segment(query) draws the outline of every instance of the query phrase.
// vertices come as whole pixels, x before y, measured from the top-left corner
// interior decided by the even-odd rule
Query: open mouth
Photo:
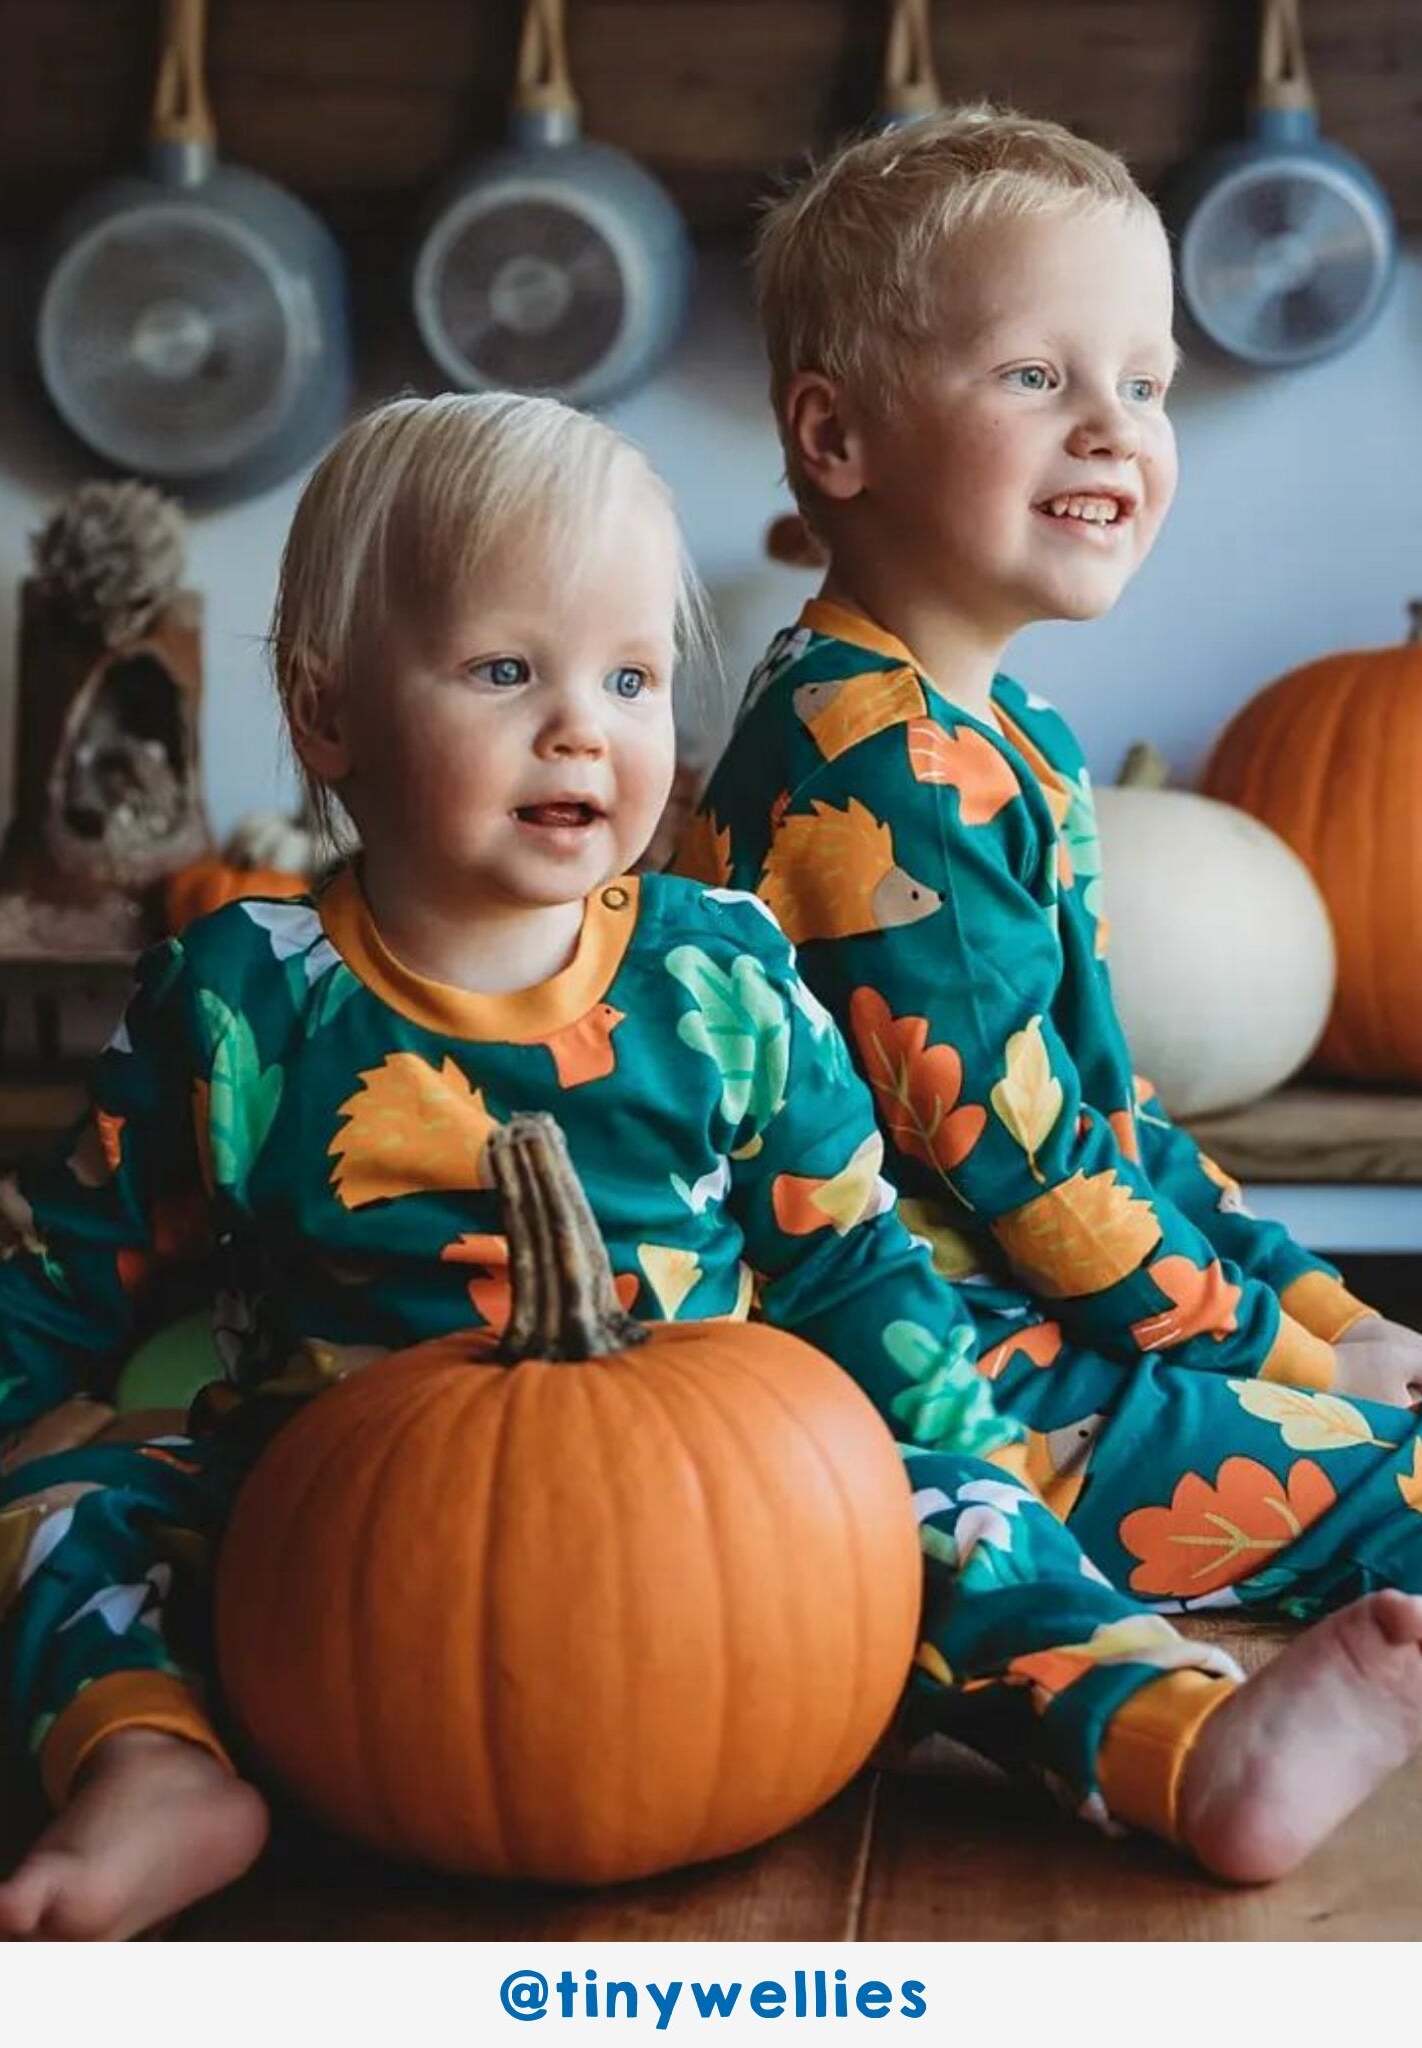
[[[1098,528],[1118,526],[1129,520],[1135,508],[1135,500],[1122,493],[1061,493],[1039,503],[1035,509],[1054,520]]]
[[[575,829],[589,826],[599,821],[604,814],[598,807],[586,801],[560,800],[541,804],[516,807],[514,815],[522,823],[546,829]]]

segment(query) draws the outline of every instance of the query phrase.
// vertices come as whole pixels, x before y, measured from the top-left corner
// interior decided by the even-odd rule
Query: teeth
[[[1120,517],[1120,502],[1112,498],[1071,494],[1062,494],[1050,501],[1050,510],[1053,516],[1075,518],[1089,523],[1112,524]]]

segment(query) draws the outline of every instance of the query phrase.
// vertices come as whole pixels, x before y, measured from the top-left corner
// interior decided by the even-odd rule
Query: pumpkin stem
[[[1408,603],[1409,624],[1408,644],[1415,645],[1422,644],[1422,599],[1412,599]]]
[[[1132,744],[1125,757],[1117,778],[1117,787],[1162,790],[1168,786],[1171,772],[1169,763],[1158,747],[1148,740],[1140,740]]]
[[[579,1361],[625,1350],[646,1340],[647,1328],[620,1307],[605,1247],[556,1120],[546,1113],[516,1114],[488,1137],[486,1157],[501,1202],[510,1255],[512,1310],[500,1347],[500,1357],[511,1364],[528,1357],[553,1362]]]

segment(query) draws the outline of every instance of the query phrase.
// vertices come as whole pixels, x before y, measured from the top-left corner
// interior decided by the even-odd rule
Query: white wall
[[[1380,325],[1348,355],[1302,372],[1257,376],[1201,363],[1186,365],[1174,407],[1182,454],[1181,494],[1154,556],[1112,618],[1091,625],[1034,627],[1013,650],[1010,667],[1061,703],[1083,736],[1094,771],[1109,777],[1131,739],[1149,734],[1188,774],[1231,709],[1282,669],[1333,648],[1400,638],[1407,598],[1422,594],[1422,249],[1411,250]],[[765,562],[759,549],[766,519],[786,506],[744,279],[736,263],[721,255],[705,261],[688,333],[670,367],[611,416],[645,445],[676,491],[695,556],[712,591],[725,636],[727,673],[736,684],[813,581]],[[281,543],[299,485],[297,479],[255,501],[192,518],[190,577],[207,594],[206,783],[213,824],[223,833],[243,810],[291,799],[261,647]],[[85,467],[52,431],[15,348],[0,368],[0,817],[9,812],[16,590],[27,563],[27,535]],[[428,376],[415,357],[389,361],[364,395],[372,399]]]

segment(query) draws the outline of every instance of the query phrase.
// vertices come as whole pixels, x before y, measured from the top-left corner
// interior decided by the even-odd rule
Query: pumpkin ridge
[[[515,1368],[510,1369],[515,1376],[499,1387],[495,1433],[489,1456],[489,1480],[484,1502],[483,1571],[471,1574],[470,1607],[482,1600],[479,1630],[470,1625],[468,1639],[474,1647],[477,1666],[474,1679],[484,1696],[485,1755],[481,1758],[489,1788],[488,1806],[503,1868],[508,1871],[517,1868],[514,1846],[516,1825],[507,1805],[496,1759],[502,1733],[502,1717],[498,1712],[497,1622],[503,1596],[499,1569],[502,1532],[511,1527],[506,1497],[509,1460],[505,1453],[514,1428],[514,1405],[533,1408],[537,1402],[541,1375],[525,1374],[520,1386]]]

